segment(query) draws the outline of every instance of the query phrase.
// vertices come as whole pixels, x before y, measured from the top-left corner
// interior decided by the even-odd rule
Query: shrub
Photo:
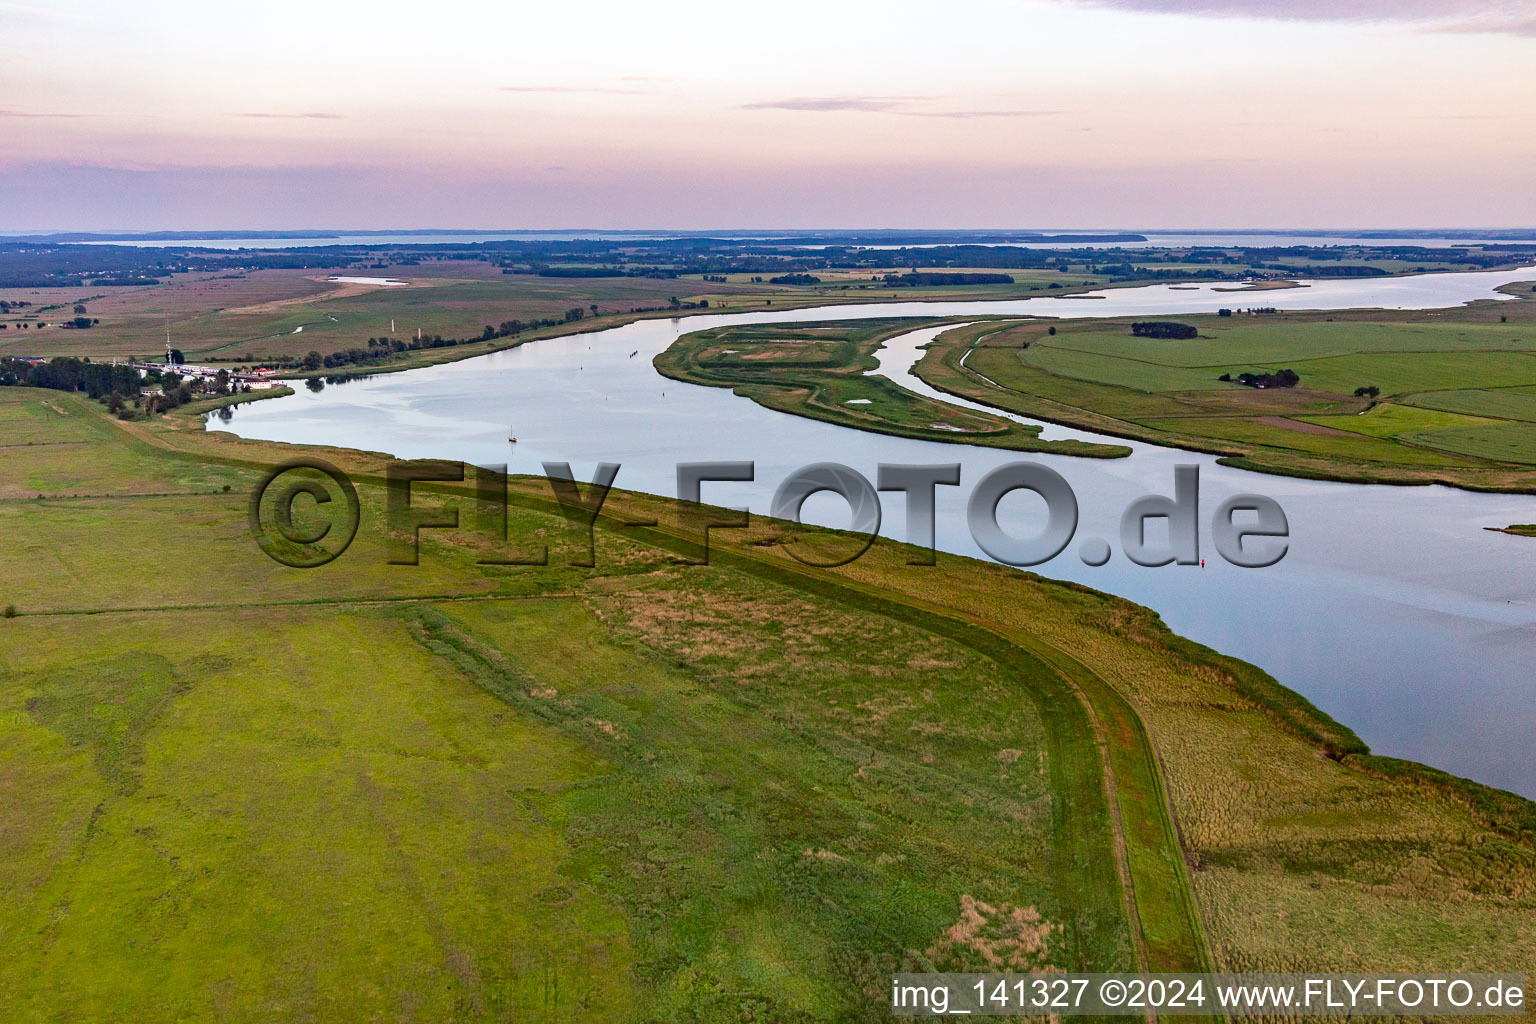
[[[1290,369],[1283,369],[1273,373],[1255,373],[1247,372],[1241,373],[1236,377],[1237,382],[1246,386],[1257,388],[1285,388],[1294,387],[1299,381],[1299,375]]]
[[[15,604],[7,604],[3,611],[3,617],[9,619],[17,617],[17,610]]]
[[[1177,322],[1157,321],[1147,321],[1132,323],[1133,336],[1158,339],[1183,340],[1196,338],[1199,332],[1195,327]]]

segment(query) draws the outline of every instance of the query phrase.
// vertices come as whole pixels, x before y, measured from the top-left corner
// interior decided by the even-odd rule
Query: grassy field
[[[0,355],[118,357],[163,355],[167,325],[175,345],[192,362],[262,363],[315,350],[324,354],[365,345],[369,337],[411,338],[417,333],[470,340],[504,321],[564,317],[568,310],[581,309],[585,319],[573,329],[611,326],[633,317],[634,308],[668,307],[673,297],[684,303],[708,302],[710,311],[802,307],[835,303],[909,301],[917,299],[1007,299],[1042,293],[1058,294],[1105,284],[1103,277],[1022,270],[1015,285],[885,288],[863,276],[843,278],[833,273],[819,286],[784,286],[752,281],[753,275],[728,275],[725,284],[691,274],[674,278],[554,278],[502,273],[499,267],[477,260],[452,260],[363,271],[261,270],[239,275],[181,274],[150,288],[0,288],[0,299],[33,304],[0,316]],[[516,339],[500,339],[491,344],[403,356],[401,363],[460,358],[516,343]],[[386,277],[406,282],[405,288],[329,282],[333,275]],[[57,326],[72,316],[76,302],[101,323],[85,331]]]
[[[184,272],[144,287],[0,288],[0,300],[32,304],[0,314],[0,356],[151,357],[164,351],[167,326],[174,344],[190,361],[259,364],[318,351],[323,355],[365,346],[370,337],[412,338],[418,332],[469,341],[507,320],[562,319],[571,309],[583,311],[584,322],[524,332],[516,337],[398,356],[382,368],[394,369],[464,358],[540,336],[615,325],[640,315],[684,315],[704,309],[669,309],[674,298],[682,304],[708,302],[708,311],[804,308],[830,304],[931,300],[997,300],[1080,293],[1094,288],[1134,286],[1145,279],[1114,278],[1093,262],[1112,258],[1103,251],[1063,268],[983,268],[1015,277],[1012,284],[887,288],[883,274],[954,268],[893,268],[868,271],[817,270],[817,285],[772,285],[763,274],[681,275],[674,278],[562,278],[503,273],[499,266],[479,259],[443,258],[347,270],[267,269],[236,273]],[[1393,273],[1450,268],[1446,265],[1386,259],[1366,262]],[[405,288],[331,282],[337,276],[385,277],[406,283]],[[85,330],[62,327],[79,303],[98,324]],[[1187,265],[1142,259],[1145,272],[1190,269]],[[1222,273],[1241,273],[1253,269],[1240,263],[1221,266]],[[632,310],[660,308],[660,313],[636,314]]]
[[[425,532],[419,566],[388,566],[378,458],[317,448],[358,481],[363,519],[354,546],[324,569],[290,570],[262,556],[247,532],[246,502],[264,468],[299,451],[203,432],[192,416],[122,425],[75,395],[0,388],[0,529],[9,556],[0,572],[0,675],[0,999],[10,1020],[280,1019],[853,1021],[886,1019],[888,972],[899,969],[1535,969],[1536,805],[1367,752],[1354,736],[1254,668],[1173,637],[1148,610],[1074,586],[955,556],[915,569],[904,546],[882,542],[845,569],[811,570],[787,555],[801,534],[761,519],[741,539],[715,534],[713,564],[697,567],[698,513],[659,498],[614,494],[598,529],[596,568],[570,565],[586,541],[558,514],[544,481],[515,478],[509,542],[551,547],[548,568],[479,566],[491,543],[472,529]],[[417,500],[456,502],[451,485]]]
[[[1106,458],[1124,456],[1130,451],[1123,446],[1039,440],[1040,429],[916,395],[886,378],[867,373],[879,364],[872,353],[888,338],[943,321],[923,318],[893,318],[841,322],[757,325],[711,329],[682,336],[655,359],[656,368],[665,376],[707,386],[728,387],[764,406],[860,429],[904,436],[1013,449]]]
[[[1415,312],[1381,311],[1180,317],[1199,332],[1195,339],[1165,340],[1132,336],[1129,320],[1025,322],[1000,332],[994,324],[958,329],[941,336],[915,368],[933,386],[1007,410],[1103,432],[1224,455],[1231,464],[1264,471],[1367,482],[1416,483],[1440,482],[1480,489],[1536,491],[1536,306],[1536,302],[1479,302],[1460,309]],[[1300,375],[1297,387],[1254,388],[1221,378],[1285,369]]]

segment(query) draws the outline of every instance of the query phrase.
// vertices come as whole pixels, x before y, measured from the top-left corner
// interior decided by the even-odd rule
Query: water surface
[[[1077,541],[1037,571],[1127,597],[1157,610],[1176,632],[1261,666],[1357,731],[1377,752],[1417,760],[1536,798],[1536,759],[1531,755],[1536,699],[1531,665],[1536,648],[1536,540],[1488,532],[1483,527],[1536,521],[1536,496],[1479,494],[1443,487],[1396,488],[1291,479],[1219,467],[1214,458],[1132,441],[1129,459],[1101,460],[1029,455],[867,433],[767,410],[729,391],[664,380],[650,364],[680,333],[728,324],[905,315],[1043,315],[1069,317],[1211,311],[1221,306],[1436,308],[1492,295],[1497,284],[1536,277],[1524,271],[1313,283],[1309,288],[1247,293],[1156,286],[1105,291],[1102,298],[860,305],[650,321],[534,343],[453,364],[373,377],[246,406],[209,426],[256,438],[384,451],[405,458],[442,457],[536,473],[544,460],[568,461],[587,479],[598,461],[620,461],[619,486],[671,496],[677,461],[754,460],[758,479],[752,484],[707,484],[704,500],[764,512],[775,486],[794,469],[814,461],[840,461],[874,479],[879,462],[962,463],[962,486],[938,488],[938,546],[982,558],[965,528],[964,505],[971,488],[990,468],[1021,458],[1039,460],[1065,476],[1082,509],[1077,538],[1103,537],[1117,550],[1108,565],[1090,569],[1077,556]],[[1140,568],[1118,553],[1118,518],[1131,499],[1150,492],[1170,493],[1176,464],[1200,466],[1202,523],[1226,495],[1247,491],[1270,495],[1286,509],[1292,533],[1289,555],[1273,568],[1246,571],[1227,564],[1204,542],[1207,567]],[[905,373],[931,330],[893,340],[881,354],[881,370],[917,390],[929,389]],[[1000,506],[1005,527],[1028,536],[1040,527],[1038,500],[1018,493]],[[842,500],[821,494],[805,503],[806,518],[836,527],[848,523]],[[901,494],[885,495],[883,535],[906,537]],[[1047,425],[1046,436],[1097,439],[1093,434]]]

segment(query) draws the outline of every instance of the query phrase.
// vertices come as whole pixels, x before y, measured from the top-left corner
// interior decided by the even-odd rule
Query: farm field
[[[257,270],[241,276],[185,275],[154,287],[115,289],[99,299],[51,288],[40,292],[23,289],[0,289],[0,299],[28,299],[36,305],[81,301],[100,324],[86,331],[61,328],[18,330],[22,318],[12,315],[12,329],[0,334],[0,353],[11,355],[163,356],[168,318],[173,343],[191,360],[260,363],[317,350],[325,353],[365,344],[368,337],[392,336],[410,338],[418,332],[458,338],[478,338],[484,326],[512,319],[559,317],[576,307],[585,314],[627,312],[635,306],[666,306],[673,295],[692,297],[680,282],[647,279],[567,280],[502,274],[498,269],[474,260],[430,266],[364,271]],[[328,282],[337,275],[387,277],[408,282],[403,288]]]
[[[1478,302],[1459,309],[1410,312],[1372,311],[1181,317],[1176,322],[1198,332],[1194,338],[1176,339],[1135,336],[1129,320],[1023,322],[1002,331],[993,323],[942,334],[915,369],[932,386],[1006,410],[1107,433],[1220,454],[1232,464],[1263,471],[1365,482],[1418,483],[1439,482],[1480,489],[1536,491],[1536,307],[1536,301]],[[1293,386],[1244,386],[1239,375],[1274,375],[1285,369],[1297,375]]]
[[[316,351],[326,354],[365,345],[370,337],[412,338],[418,333],[473,341],[485,328],[511,320],[561,319],[573,309],[607,327],[631,316],[633,308],[667,309],[674,297],[682,303],[707,302],[711,311],[837,303],[955,298],[1012,298],[1057,288],[1100,287],[1105,278],[1036,272],[1010,285],[890,289],[868,284],[868,276],[828,276],[823,286],[781,286],[753,281],[754,275],[729,275],[724,283],[689,274],[668,280],[641,277],[559,278],[503,273],[498,267],[478,260],[452,260],[364,270],[269,269],[240,274],[184,274],[154,286],[111,288],[0,288],[0,300],[29,302],[32,306],[0,315],[0,356],[153,357],[164,352],[167,326],[174,344],[190,361],[259,364]],[[86,331],[62,327],[78,302],[99,323]],[[333,275],[382,277],[405,282],[404,287],[330,282]],[[461,358],[517,342],[503,339],[498,344],[457,347],[451,358]]]
[[[0,528],[9,556],[0,572],[0,807],[3,889],[0,999],[17,1020],[405,1016],[418,1020],[883,1020],[892,969],[1152,969],[1536,969],[1536,804],[1369,753],[1355,736],[1256,669],[1173,636],[1149,610],[1081,588],[949,555],[922,569],[894,542],[839,570],[812,570],[787,555],[804,531],[761,518],[740,539],[714,534],[712,565],[697,566],[698,514],[665,499],[614,493],[599,520],[592,569],[571,564],[587,547],[539,479],[513,478],[508,544],[551,548],[548,567],[488,567],[489,541],[474,528],[423,531],[419,566],[389,566],[380,459],[359,452],[307,449],[351,473],[361,494],[361,528],[347,553],[321,569],[294,571],[264,557],[248,534],[247,501],[267,467],[305,451],[201,432],[194,410],[123,424],[76,394],[0,388]],[[464,504],[472,491],[417,488],[418,505]]]
[[[605,273],[591,264],[540,255],[526,262],[470,251],[441,251],[425,249],[360,249],[346,254],[256,249],[243,258],[226,252],[219,257],[226,271],[209,268],[207,253],[184,256],[189,265],[161,273],[154,284],[104,285],[85,278],[76,286],[0,286],[0,358],[71,356],[104,360],[163,355],[168,330],[172,345],[193,363],[223,363],[231,367],[280,364],[292,369],[311,352],[338,357],[361,371],[395,370],[473,356],[538,337],[617,324],[639,316],[681,316],[704,311],[807,308],[819,305],[924,300],[1003,300],[1145,284],[1163,275],[1226,276],[1237,293],[1293,284],[1241,249],[1211,266],[1181,262],[1178,250],[1162,254],[1066,250],[1049,265],[1010,266],[1005,249],[993,266],[973,266],[977,256],[962,246],[944,250],[961,261],[924,266],[907,251],[891,255],[892,266],[812,267],[812,274],[794,270],[814,254],[790,247],[774,255],[798,282],[774,284],[774,271],[703,273],[690,270],[685,255],[615,250],[613,276],[544,276],[544,272]],[[1466,269],[1464,264],[1415,257],[1365,253],[1349,264],[1384,273]],[[1006,273],[1013,283],[887,285],[888,275]],[[415,338],[452,340],[453,346],[380,354],[369,349],[370,338],[408,342]],[[1302,276],[1339,269],[1336,259],[1296,261],[1293,273]],[[79,269],[79,247],[61,246],[53,255]],[[333,277],[386,278],[401,286],[331,281]],[[86,250],[120,262],[144,253]],[[716,259],[738,263],[743,254],[728,245]],[[510,334],[485,335],[513,323],[520,325]],[[76,316],[93,322],[88,328],[69,326]],[[621,276],[626,268],[658,276]],[[1244,284],[1242,275],[1256,275],[1262,279]]]

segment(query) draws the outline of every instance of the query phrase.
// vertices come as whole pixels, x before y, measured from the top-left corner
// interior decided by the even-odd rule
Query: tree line
[[[1258,388],[1286,388],[1295,387],[1299,382],[1299,375],[1291,369],[1284,369],[1270,373],[1242,372],[1234,379],[1230,373],[1224,373],[1218,379],[1225,382],[1236,382],[1246,386]]]
[[[56,357],[46,362],[37,363],[11,358],[0,359],[0,386],[21,386],[73,392],[83,392],[95,399],[114,393],[135,396],[141,393],[143,380],[137,370],[127,366],[98,363],[71,357]]]
[[[1188,340],[1198,336],[1198,329],[1193,326],[1177,322],[1163,321],[1132,322],[1132,334],[1137,337],[1167,340]]]
[[[1012,284],[1015,280],[1013,276],[1005,273],[967,273],[911,272],[904,274],[887,274],[882,278],[886,287],[953,286],[999,284]]]

